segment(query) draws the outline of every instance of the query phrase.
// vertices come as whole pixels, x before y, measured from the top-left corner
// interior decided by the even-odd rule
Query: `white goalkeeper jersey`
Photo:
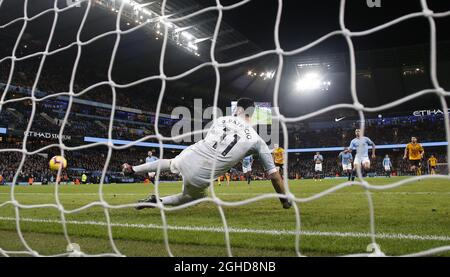
[[[271,152],[266,144],[253,128],[241,118],[236,116],[226,116],[219,118],[215,121],[204,139],[182,151],[182,153],[174,159],[173,166],[171,166],[172,171],[180,172],[184,178],[189,177],[191,183],[198,186],[203,182],[208,184],[211,178],[215,179],[223,174],[238,163],[245,157],[251,154],[257,155],[267,175],[276,172],[276,168],[272,157]],[[211,175],[212,168],[215,160],[215,172]]]

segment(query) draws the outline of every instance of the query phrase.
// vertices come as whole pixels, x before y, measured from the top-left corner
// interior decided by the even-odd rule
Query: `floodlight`
[[[181,33],[183,37],[189,40],[193,39],[194,38],[193,35],[192,35],[189,33],[184,31]]]
[[[316,73],[312,72],[304,75],[302,79],[301,79],[297,82],[296,86],[298,90],[305,91],[319,89],[321,86],[321,80],[320,76]]]
[[[190,48],[196,50],[198,50],[198,47],[196,45],[191,42],[190,42],[186,45]]]

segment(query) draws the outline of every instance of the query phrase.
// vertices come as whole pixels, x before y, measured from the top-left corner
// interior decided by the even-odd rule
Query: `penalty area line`
[[[394,233],[378,233],[374,236],[379,239],[407,240],[424,241],[450,241],[450,236],[434,235],[423,235]],[[360,232],[333,232],[311,231],[304,230],[299,233],[303,236],[336,237],[365,238],[370,238],[372,234]],[[231,233],[244,233],[270,235],[286,235],[291,236],[296,234],[296,231],[290,230],[275,230],[240,228],[234,228],[232,227],[227,229]],[[166,229],[177,231],[189,231],[206,232],[223,233],[225,228],[221,227],[191,226],[184,226],[168,225]],[[141,224],[119,223],[110,223],[111,227],[131,228],[142,229],[164,229],[164,226],[155,224]],[[108,226],[107,222],[91,221],[83,221],[65,220],[66,224],[75,225]],[[20,222],[43,223],[47,223],[62,224],[62,221],[58,220],[46,219],[22,218],[21,217]],[[13,217],[0,217],[0,221],[14,221],[17,219]]]
[[[395,192],[375,191],[371,191],[375,195],[438,195],[450,195],[450,192]],[[233,193],[225,192],[219,192],[215,191],[218,196],[229,196],[244,195],[257,196],[269,193],[269,192],[256,193],[250,192],[231,192]],[[54,196],[54,192],[14,192],[14,195],[39,196],[45,195]],[[139,193],[118,193],[106,192],[101,195],[108,196],[136,196],[149,195],[145,192]],[[91,192],[93,193],[85,192],[77,193],[58,193],[58,195],[65,196],[97,196],[100,194],[97,192]],[[366,192],[333,192],[326,195],[366,195]],[[318,193],[310,192],[303,192],[301,193],[296,193],[296,195],[309,196],[315,195]],[[10,192],[0,192],[0,195],[10,195]]]

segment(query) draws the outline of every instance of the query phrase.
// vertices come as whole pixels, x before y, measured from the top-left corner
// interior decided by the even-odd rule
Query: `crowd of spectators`
[[[68,92],[69,88],[71,73],[71,68],[48,62],[38,79],[35,94],[42,97],[44,95],[52,95],[58,93]],[[14,66],[14,71],[10,82],[11,88],[6,92],[8,94],[5,100],[22,96],[17,92],[22,91],[27,91],[31,92],[36,78],[36,73],[39,67],[40,59],[28,59],[21,62],[16,62]],[[147,94],[149,89],[159,92],[159,88],[150,88],[144,84],[134,86],[129,89],[116,89],[116,105],[126,107],[148,111],[156,111],[157,101],[140,101],[138,95]],[[101,85],[93,88],[76,98],[80,99],[108,104],[112,104],[112,90],[110,85]],[[95,72],[89,72],[90,69],[86,69],[81,74],[77,74],[74,82],[73,91],[79,93],[99,83],[106,81],[106,76],[103,78],[96,77]],[[0,83],[4,84],[8,83],[11,68],[9,62],[3,62],[0,68]],[[161,113],[170,114],[175,107],[172,103],[182,101],[179,99],[171,99],[169,95],[160,108]],[[193,102],[187,99],[182,99],[183,106],[193,107]],[[0,41],[0,56],[2,45]]]
[[[445,132],[443,116],[416,118],[412,117],[408,120],[394,120],[388,124],[367,124],[365,131],[365,135],[371,138],[377,145],[388,144],[396,144],[408,142],[412,136],[417,136],[420,142],[426,142],[445,141]],[[84,105],[74,105],[65,126],[64,135],[83,137],[87,136],[94,137],[107,137],[110,118],[110,110]],[[318,129],[306,126],[298,131],[290,130],[289,135],[289,148],[307,148],[312,147],[347,146],[354,137],[354,129],[358,124],[354,124],[344,128],[340,127],[318,128]],[[154,135],[154,116],[148,116],[121,112],[116,115],[112,128],[112,136],[116,139],[136,140],[148,135]],[[55,109],[49,102],[47,106],[40,104],[36,109],[31,130],[41,132],[59,133],[65,114],[65,109]],[[21,101],[7,106],[15,109],[20,116],[12,118],[8,111],[4,109],[0,112],[1,127],[7,126],[15,130],[26,130],[31,114],[32,106],[30,101]],[[158,125],[159,133],[166,137],[171,137],[172,126],[178,121],[176,119],[161,119]]]
[[[445,127],[442,116],[412,118],[368,121],[365,134],[377,144],[390,144],[407,143],[413,135],[418,137],[420,142],[445,141]],[[143,101],[138,97],[133,97],[147,88],[136,86],[133,92],[117,89],[116,102],[120,106],[143,110],[147,113],[135,113],[116,110],[111,136],[115,139],[137,140],[147,135],[155,134],[154,126],[156,101]],[[107,137],[111,109],[90,104],[73,103],[63,134],[74,138],[65,142],[69,146],[83,145],[82,137]],[[322,128],[314,128],[306,123],[300,128],[291,128],[289,134],[289,148],[297,148],[347,146],[354,137],[354,129],[359,126],[356,122],[346,128],[333,126]],[[0,149],[22,148],[21,141],[30,120],[33,104],[30,100],[6,103],[0,111],[0,127],[13,131],[0,139]],[[108,155],[107,147],[64,152],[70,166],[62,173],[67,180],[72,180],[87,172],[94,182],[99,182],[99,176],[106,162]],[[30,131],[58,134],[68,106],[67,100],[52,98],[35,102],[35,112]],[[52,182],[55,178],[55,173],[48,170],[48,160],[54,155],[60,155],[60,149],[50,148],[41,153],[27,156],[18,178],[18,182],[27,182],[30,178],[39,182]],[[37,60],[32,61],[16,63],[13,77],[10,84],[14,85],[14,89],[10,88],[6,100],[25,96],[33,86]],[[59,77],[67,73],[67,68],[54,67],[46,67],[39,79],[37,90],[47,95],[68,91],[68,82]],[[123,162],[136,163],[143,163],[148,149],[137,147],[113,152],[109,160],[107,171],[110,180],[118,173]],[[289,178],[310,178],[313,174],[314,165],[311,157],[305,154],[291,155],[289,157]],[[0,152],[0,173],[2,181],[11,182],[22,159],[22,154],[18,152]],[[107,86],[100,86],[78,98],[95,103],[111,104],[111,88]],[[337,160],[337,153],[326,154],[323,166],[325,176],[339,176],[342,170]],[[394,174],[405,175],[409,174],[407,163],[402,158],[402,151],[390,153],[394,168]],[[177,121],[161,117],[159,124],[159,133],[170,138],[172,126]],[[77,77],[74,87],[75,92],[79,92],[93,84],[93,80],[87,79],[88,73]],[[25,148],[30,151],[39,149],[58,140],[46,141],[30,138]],[[4,93],[4,84],[8,82],[9,66],[0,66],[0,93]],[[372,161],[373,167],[372,173],[383,175],[381,163],[385,152],[379,152],[376,160]],[[255,178],[264,178],[263,170],[256,160],[253,173]],[[180,179],[177,175],[166,173],[161,176],[162,181]],[[438,159],[445,163],[447,159],[442,149],[437,149]],[[170,105],[163,105],[161,112],[170,114],[174,107]],[[232,176],[239,179],[241,175],[238,165]],[[165,158],[173,157],[177,152],[164,152]],[[184,101],[184,105],[191,106],[190,101]]]
[[[380,120],[379,124],[366,124],[365,136],[370,137],[377,145],[390,144],[403,144],[408,142],[413,135],[418,138],[420,142],[424,142],[445,141],[445,127],[443,115],[440,117],[412,117],[402,120],[393,118],[392,122],[386,123]],[[360,124],[354,123],[346,128],[338,128],[338,127],[314,129],[310,128],[304,128],[299,131],[290,133],[290,147],[295,148],[320,147],[329,146],[348,146],[350,141],[355,137],[354,131]]]
[[[69,169],[62,174],[69,180],[74,180],[84,173],[88,173],[91,182],[99,182],[100,175],[106,162],[107,154],[107,147],[100,149],[91,148],[77,151],[66,151],[65,155],[69,162]],[[442,139],[432,134],[439,132],[443,135],[438,126],[424,122],[415,126],[404,125],[393,128],[386,126],[371,126],[367,133],[378,144],[386,143],[386,133],[393,132],[393,143],[407,143],[411,135],[430,133],[431,140]],[[48,170],[48,161],[52,156],[60,153],[57,148],[51,148],[42,155],[35,154],[26,156],[25,163],[18,177],[17,182],[27,182],[31,177],[36,182],[52,182],[56,180],[55,173]],[[346,146],[352,135],[352,129],[346,131],[335,129],[330,129],[317,132],[313,130],[309,133],[303,132],[303,137],[309,137],[315,144],[297,145],[301,147],[318,146],[316,143],[332,146],[339,145]],[[135,164],[144,162],[146,155],[145,148],[134,147],[134,148],[118,151],[113,151],[107,168],[108,176],[106,180],[111,181],[113,175],[119,173],[122,162],[127,162]],[[290,154],[288,172],[290,179],[303,178],[312,178],[314,174],[314,164],[312,158],[303,153],[298,155]],[[401,149],[396,152],[378,152],[377,159],[372,161],[372,168],[371,173],[378,175],[383,175],[382,159],[386,153],[390,154],[394,169],[393,173],[397,175],[410,175],[407,162],[402,159],[403,154]],[[22,154],[17,152],[0,152],[0,172],[3,182],[11,182],[22,158]],[[332,177],[342,175],[341,166],[337,159],[337,153],[324,153],[323,176]],[[70,134],[74,134],[73,130],[79,130],[78,135],[97,135],[98,126],[94,126],[94,122],[87,120],[79,120],[77,124],[72,124]],[[59,132],[59,127],[50,128],[48,123],[42,118],[33,122],[32,129]],[[52,141],[40,141],[29,138],[27,145],[27,150],[32,151],[43,147]],[[265,178],[262,168],[256,160],[253,173],[255,179]],[[438,149],[435,154],[440,162],[446,163],[447,159],[443,153],[443,149]],[[161,180],[176,180],[181,177],[166,173],[161,176]],[[232,174],[232,179],[240,179],[242,175],[238,164]],[[17,122],[15,128],[25,128],[26,126],[19,124],[16,118],[12,119],[5,115],[1,119]],[[0,143],[1,148],[22,148],[21,144],[16,145]],[[339,136],[342,141],[331,144],[331,140]],[[166,152],[165,157],[175,156],[177,153]],[[146,176],[140,176],[136,180],[143,180]],[[342,132],[340,136],[332,132]],[[124,137],[130,139],[127,133]],[[424,166],[424,173],[428,168]],[[94,133],[89,132],[94,129]],[[71,142],[66,142],[70,146]]]
[[[28,182],[29,178],[34,178],[35,181],[44,182],[46,180],[50,180],[51,173],[48,166],[48,161],[45,157],[38,155],[32,155],[26,157],[22,170],[19,174],[17,178],[17,182]],[[11,182],[13,178],[22,159],[22,154],[18,152],[0,152],[0,174],[5,182]]]
[[[367,171],[370,175],[379,176],[384,176],[385,174],[384,168],[382,162],[386,154],[388,154],[391,160],[393,168],[391,173],[398,176],[402,176],[415,175],[410,170],[410,166],[407,160],[403,160],[403,148],[395,152],[391,151],[379,151],[375,159],[371,159],[371,170]],[[313,160],[314,152],[308,156],[304,154],[290,158],[289,161],[289,178],[293,179],[300,178],[312,178],[314,175],[314,162]],[[323,154],[324,158],[323,165],[323,177],[337,177],[343,175],[342,166],[338,158],[338,153],[333,152],[332,154]],[[433,154],[437,158],[439,163],[447,163],[447,158],[445,153],[445,149],[433,149],[435,150],[425,149],[426,153],[422,163],[422,171],[425,175],[429,173],[429,169],[427,163],[428,158]]]
[[[78,178],[80,181],[82,173],[88,176],[91,183],[99,183],[101,174],[106,164],[108,155],[108,151],[106,147],[95,147],[86,149],[74,151],[64,151],[64,156],[68,162],[68,167],[61,173],[62,181],[74,181]],[[52,147],[35,154],[29,155],[25,155],[25,160],[17,179],[17,183],[24,182],[28,182],[32,177],[34,182],[39,182],[46,183],[56,181],[57,176],[56,172],[50,171],[48,163],[51,158],[56,155],[61,155],[60,149],[56,147]],[[148,149],[138,148],[131,148],[124,150],[113,150],[106,169],[108,182],[114,181],[114,176],[121,178],[121,165],[125,162],[136,164],[144,163]],[[0,154],[0,174],[4,182],[12,182],[22,160],[23,156],[21,152],[13,151],[2,151]],[[35,151],[49,145],[46,141],[30,140],[27,144],[27,152]],[[11,143],[0,142],[0,148],[4,150],[22,149],[21,142]],[[174,174],[169,173],[165,173],[160,175],[160,180],[178,180],[180,177]],[[143,175],[141,176],[134,176],[134,181],[143,181],[148,177]],[[168,152],[165,155],[166,158],[174,157],[174,153]]]

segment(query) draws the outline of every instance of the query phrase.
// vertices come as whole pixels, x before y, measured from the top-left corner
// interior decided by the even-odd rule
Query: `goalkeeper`
[[[175,159],[164,159],[136,166],[132,166],[126,163],[122,165],[122,170],[126,174],[156,172],[159,165],[162,171],[170,171],[174,173],[180,173],[183,177],[183,188],[182,193],[163,197],[159,200],[165,205],[178,206],[207,196],[206,190],[210,183],[239,163],[243,158],[251,154],[258,155],[266,173],[269,177],[276,192],[280,194],[286,194],[283,181],[275,165],[268,146],[251,126],[251,119],[254,109],[254,101],[247,98],[238,99],[236,113],[232,116],[220,117],[214,122],[204,139],[183,150]],[[147,198],[138,201],[143,205],[138,205],[136,209],[155,207],[146,203],[156,204],[157,200],[155,195],[151,195]],[[279,198],[284,209],[290,208],[292,203],[285,198]],[[214,162],[216,169],[212,172]]]

